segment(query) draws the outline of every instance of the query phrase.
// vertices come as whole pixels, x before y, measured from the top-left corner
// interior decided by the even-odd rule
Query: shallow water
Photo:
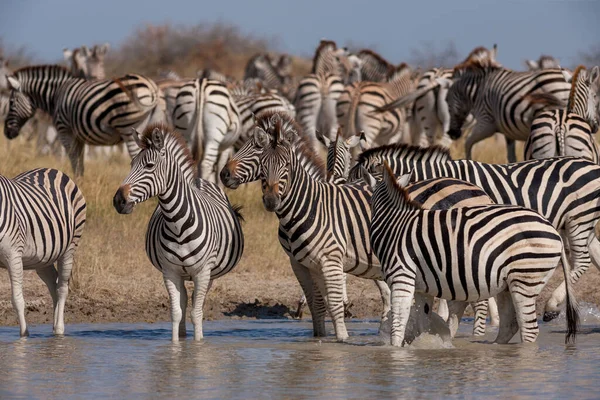
[[[582,332],[575,346],[564,346],[564,320],[542,325],[537,344],[496,345],[485,343],[495,337],[494,329],[483,338],[475,339],[469,335],[470,324],[462,324],[458,338],[453,341],[454,348],[442,348],[434,337],[421,338],[410,348],[395,349],[383,344],[377,335],[377,321],[348,321],[351,340],[346,344],[336,344],[331,336],[321,341],[311,338],[311,322],[279,320],[206,321],[204,325],[205,341],[197,343],[189,338],[177,344],[170,343],[170,324],[68,324],[66,337],[53,338],[50,325],[30,326],[31,337],[18,340],[18,327],[0,327],[0,398],[18,397],[33,398],[138,398],[175,396],[182,398],[301,398],[310,397],[349,398],[398,397],[402,398],[505,397],[598,398],[600,371],[600,320],[596,309],[584,309]],[[188,325],[188,336],[193,333]]]

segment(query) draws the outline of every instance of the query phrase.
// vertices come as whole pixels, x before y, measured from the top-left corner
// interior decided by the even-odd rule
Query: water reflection
[[[72,325],[66,337],[53,337],[50,326],[36,327],[37,335],[19,340],[17,328],[0,328],[0,397],[87,398],[107,397],[258,398],[266,397],[307,398],[311,397],[346,398],[397,397],[403,398],[430,397],[436,398],[501,396],[596,397],[596,373],[600,367],[600,351],[597,345],[600,335],[599,321],[584,327],[576,346],[565,347],[561,324],[543,324],[538,343],[501,345],[481,343],[494,338],[492,331],[481,341],[473,341],[465,329],[449,350],[423,340],[418,346],[398,349],[382,344],[377,335],[377,323],[349,322],[351,338],[348,344],[336,344],[331,337],[321,341],[310,337],[311,323],[294,321],[210,321],[205,324],[207,337],[202,343],[188,340],[172,344],[169,324],[148,324]]]

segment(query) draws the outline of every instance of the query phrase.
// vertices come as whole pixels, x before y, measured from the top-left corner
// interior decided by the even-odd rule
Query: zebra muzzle
[[[277,192],[275,191],[266,191],[263,195],[263,203],[266,210],[270,212],[273,212],[277,210],[279,206],[280,202],[280,197],[279,197]]]
[[[121,214],[129,214],[133,211],[134,203],[128,200],[128,196],[130,188],[128,184],[120,187],[117,191],[113,199],[113,205],[117,212]]]
[[[231,189],[237,189],[240,185],[240,179],[232,175],[231,168],[230,170],[229,165],[225,165],[221,171],[220,174],[220,179],[224,186]]]

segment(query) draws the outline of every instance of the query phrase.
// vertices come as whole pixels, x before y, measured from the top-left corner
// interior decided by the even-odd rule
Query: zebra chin
[[[263,203],[266,210],[270,212],[274,212],[278,209],[281,202],[281,200],[278,196],[271,194],[266,194],[264,195],[263,196]]]
[[[113,205],[116,210],[119,214],[130,214],[133,210],[135,203],[130,201],[127,199],[129,191],[129,186],[121,186],[117,191],[113,199]]]
[[[15,127],[5,127],[4,131],[5,135],[6,138],[10,140],[15,139],[19,134],[20,129]]]

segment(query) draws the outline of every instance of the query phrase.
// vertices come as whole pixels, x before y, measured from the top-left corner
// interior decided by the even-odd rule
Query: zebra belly
[[[504,277],[497,283],[492,279],[489,286],[486,284],[481,284],[477,286],[472,282],[467,281],[466,286],[463,286],[461,282],[453,282],[452,286],[454,290],[452,290],[446,276],[439,274],[434,275],[429,272],[425,280],[420,274],[415,283],[415,292],[422,293],[447,300],[452,300],[473,302],[493,297],[502,292],[507,290],[508,286]],[[439,281],[439,289],[436,281]]]

